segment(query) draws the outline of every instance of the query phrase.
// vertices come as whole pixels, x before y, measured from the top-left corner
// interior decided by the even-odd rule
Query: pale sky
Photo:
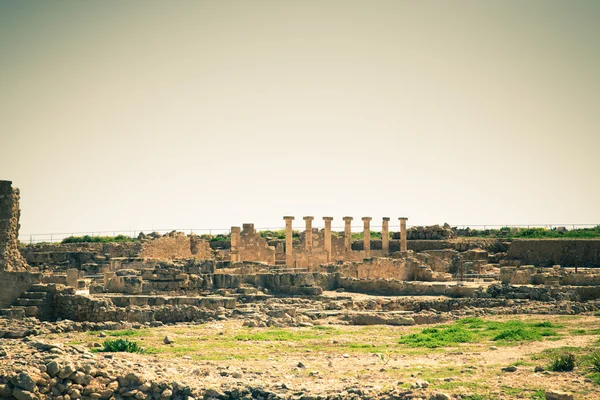
[[[283,215],[296,215],[295,225],[303,227],[303,215],[315,215],[315,226],[322,226],[322,216],[334,216],[333,226],[343,226],[342,216],[373,217],[373,225],[380,225],[382,215],[392,217],[391,230],[396,230],[398,216],[409,216],[409,224],[600,224],[600,1],[303,1],[33,2],[0,0],[0,175],[21,189],[21,234],[162,228],[227,228],[251,221],[258,227],[283,227]]]

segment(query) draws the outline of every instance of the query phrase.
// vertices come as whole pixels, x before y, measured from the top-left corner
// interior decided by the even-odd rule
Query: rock
[[[536,366],[534,369],[534,372],[544,372],[545,370],[544,368],[540,366]]]
[[[419,381],[417,381],[411,385],[411,389],[427,388],[429,386],[429,382],[427,381],[417,380]]]
[[[171,390],[167,388],[161,394],[160,398],[161,400],[165,400],[170,399],[173,394],[172,390]]]
[[[71,365],[69,364],[60,369],[60,370],[58,373],[58,377],[62,379],[68,378],[70,376],[75,372],[76,372],[75,368]]]
[[[568,393],[556,390],[552,390],[550,391],[546,391],[545,394],[545,399],[548,400],[573,400],[573,395]]]
[[[303,368],[306,366],[301,362],[300,361],[297,365],[298,368]]]
[[[504,372],[513,372],[517,371],[517,367],[515,366],[507,366],[509,367],[505,367],[501,369]]]
[[[434,392],[430,395],[429,400],[449,400],[452,398],[448,394],[440,392]]]
[[[26,373],[25,372],[21,372],[21,373],[12,379],[11,380],[14,385],[23,389],[26,391],[30,392],[34,392],[36,389],[36,384],[32,378]]]
[[[33,393],[22,389],[23,388],[15,387],[12,392],[12,395],[15,399],[20,400],[37,400],[37,396]]]
[[[170,337],[166,336],[165,336],[163,340],[163,343],[168,345],[173,343],[173,341],[168,338]]]

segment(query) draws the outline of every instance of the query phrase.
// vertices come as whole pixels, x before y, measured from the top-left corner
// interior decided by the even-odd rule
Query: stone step
[[[43,284],[33,284],[28,290],[28,292],[49,292],[50,290],[48,286]]]
[[[36,292],[24,291],[20,296],[20,298],[35,299],[46,299],[48,295],[48,293],[46,292]]]
[[[27,307],[23,307],[25,314],[28,317],[37,317],[39,314],[39,308],[36,306],[25,306]]]
[[[47,299],[37,299],[23,298],[19,298],[15,301],[17,306],[22,306],[26,307],[33,306],[39,307],[43,306],[47,303]]]
[[[10,308],[0,309],[0,315],[6,316],[7,318],[12,319],[23,319],[26,315],[24,307],[12,307]]]

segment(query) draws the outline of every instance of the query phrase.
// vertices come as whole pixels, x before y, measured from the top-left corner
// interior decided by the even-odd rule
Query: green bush
[[[595,373],[600,373],[600,353],[596,352],[597,353],[593,353],[590,357],[590,362],[591,366],[590,367],[592,372]]]
[[[129,341],[128,339],[118,339],[116,340],[108,340],[103,343],[103,347],[97,351],[102,352],[120,352],[139,353],[143,353],[144,349],[140,347],[137,343],[133,341]]]
[[[124,235],[110,236],[92,236],[86,235],[84,236],[70,236],[62,240],[61,243],[65,244],[66,243],[97,243],[120,242],[133,242],[137,240],[137,239],[129,237]]]
[[[574,354],[570,353],[565,353],[567,354],[562,354],[555,357],[552,361],[548,369],[555,372],[565,372],[572,371],[575,366],[575,358]]]

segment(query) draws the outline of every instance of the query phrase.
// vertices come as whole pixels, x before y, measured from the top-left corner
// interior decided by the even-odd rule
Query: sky
[[[314,226],[323,226],[322,216],[334,216],[333,227],[343,226],[342,216],[351,215],[359,228],[361,216],[371,216],[376,227],[384,216],[392,218],[390,230],[397,229],[398,217],[407,216],[409,225],[443,224],[460,225],[600,224],[600,1],[537,1],[193,1],[145,2],[85,1],[26,2],[0,0],[0,177],[21,189],[21,234],[163,229],[224,229],[252,221],[256,227],[284,227],[283,215],[295,215],[294,227],[303,227],[302,216],[315,215]]]

